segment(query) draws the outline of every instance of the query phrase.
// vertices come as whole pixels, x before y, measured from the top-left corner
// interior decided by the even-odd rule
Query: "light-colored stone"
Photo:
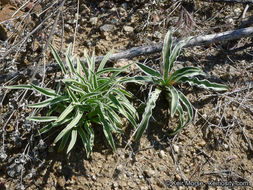
[[[174,144],[173,147],[173,148],[175,152],[175,153],[179,153],[179,146]]]
[[[97,25],[98,19],[98,17],[92,17],[92,19],[91,17],[89,21],[91,25]]]
[[[234,11],[237,16],[239,16],[241,13],[241,9],[239,8],[235,8]]]
[[[175,175],[175,180],[177,181],[181,181],[182,179],[180,175],[178,174]]]
[[[150,178],[155,175],[155,171],[149,168],[144,170],[144,174],[149,178]]]
[[[102,26],[101,25],[100,30],[102,32],[110,32],[114,29],[114,25],[108,24],[106,24]]]
[[[158,154],[158,155],[160,158],[164,158],[166,155],[164,151],[162,149]]]
[[[157,31],[155,31],[153,36],[156,38],[161,39],[163,37],[161,33]]]
[[[225,142],[223,145],[225,149],[228,149],[229,147]]]
[[[66,183],[66,181],[64,177],[62,176],[57,179],[57,183],[60,187],[64,187]]]
[[[200,146],[203,147],[207,144],[206,143],[204,140],[201,140],[199,143]]]
[[[133,32],[134,30],[134,28],[130,26],[124,26],[123,29],[125,32]]]

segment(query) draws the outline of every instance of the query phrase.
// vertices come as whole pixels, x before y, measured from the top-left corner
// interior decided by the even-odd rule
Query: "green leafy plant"
[[[175,88],[175,85],[182,83],[188,83],[191,85],[197,85],[197,86],[218,91],[222,91],[227,90],[227,86],[215,83],[212,83],[207,80],[200,80],[195,76],[201,75],[205,76],[205,74],[200,68],[194,67],[187,67],[183,68],[173,71],[174,64],[178,57],[183,46],[188,42],[189,38],[184,40],[180,41],[173,46],[173,42],[172,33],[170,29],[166,35],[164,41],[162,53],[162,59],[160,67],[160,72],[156,71],[149,67],[139,63],[136,63],[138,66],[147,76],[143,77],[143,81],[152,82],[156,86],[155,90],[150,92],[146,106],[142,118],[135,135],[135,141],[139,140],[146,129],[148,125],[150,117],[152,116],[152,112],[161,93],[163,90],[170,105],[170,115],[171,119],[177,112],[179,117],[178,126],[175,131],[169,135],[175,135],[192,121],[193,113],[193,109],[191,104],[185,95],[179,90]],[[185,112],[187,114],[187,118],[185,121]]]
[[[137,112],[128,99],[132,97],[131,93],[125,90],[123,84],[126,79],[125,77],[120,77],[119,74],[131,65],[130,64],[121,68],[105,68],[105,65],[111,55],[111,51],[106,55],[99,65],[97,69],[95,67],[95,58],[94,51],[92,57],[89,57],[85,51],[84,54],[86,59],[87,65],[74,57],[70,56],[71,44],[66,53],[65,65],[55,50],[51,45],[52,54],[59,65],[63,74],[64,78],[58,82],[56,90],[40,87],[33,84],[25,85],[6,86],[5,88],[14,89],[30,89],[36,91],[47,97],[44,101],[29,105],[27,106],[34,108],[42,108],[49,107],[47,114],[44,116],[33,116],[28,118],[28,120],[39,122],[48,122],[40,131],[41,134],[57,129],[60,130],[54,141],[54,144],[61,140],[58,150],[62,151],[68,142],[67,153],[71,151],[77,140],[78,135],[80,136],[85,148],[88,158],[94,144],[94,127],[101,127],[108,142],[112,149],[116,150],[113,138],[112,132],[118,133],[122,133],[122,117],[125,117],[133,126],[137,127],[135,119],[138,118]]]

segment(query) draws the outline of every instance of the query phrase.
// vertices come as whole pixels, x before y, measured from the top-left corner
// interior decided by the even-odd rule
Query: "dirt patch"
[[[163,97],[160,98],[147,131],[139,143],[132,143],[125,147],[133,132],[133,128],[125,126],[127,132],[123,135],[115,135],[117,152],[113,153],[106,143],[103,134],[98,133],[95,138],[95,147],[90,159],[87,159],[81,143],[68,155],[56,152],[57,148],[49,144],[53,141],[53,136],[37,138],[33,137],[39,126],[25,120],[31,111],[24,105],[39,99],[35,94],[28,93],[22,98],[24,92],[16,91],[7,92],[1,89],[0,99],[2,103],[0,111],[0,125],[2,139],[0,153],[0,189],[153,189],[169,189],[173,188],[186,189],[186,186],[193,189],[214,189],[234,185],[234,189],[250,189],[253,182],[253,98],[253,60],[252,37],[220,44],[214,43],[208,47],[197,47],[185,49],[178,60],[178,67],[187,66],[199,66],[207,73],[210,80],[228,85],[230,90],[225,93],[216,93],[185,85],[178,86],[190,100],[194,107],[194,121],[173,138],[169,138],[168,133],[176,126],[176,122],[168,120],[167,105]],[[177,38],[193,35],[207,34],[240,28],[252,14],[252,6],[248,10],[243,20],[242,16],[245,4],[207,2],[201,1],[185,1],[181,4],[168,1],[161,3],[157,1],[81,1],[78,19],[79,25],[75,34],[77,1],[65,1],[64,15],[57,24],[56,30],[52,43],[56,48],[64,52],[69,43],[75,41],[75,53],[82,57],[84,48],[90,53],[95,49],[96,55],[103,55],[113,48],[115,52],[137,46],[148,45],[162,40],[169,27],[174,29]],[[34,40],[27,43],[25,50],[18,54],[16,61],[12,62],[12,58],[16,54],[11,54],[1,62],[1,74],[10,72],[16,69],[21,70],[39,59],[42,47],[51,32],[46,27],[40,32],[33,36]],[[143,87],[137,86],[127,86],[136,95],[136,104],[145,103],[150,86]],[[147,65],[158,68],[160,58],[160,54],[134,58],[140,62],[146,61]],[[45,84],[51,85],[61,75],[55,74],[46,75]],[[131,68],[127,75],[136,75],[141,73],[135,68]],[[32,30],[39,19],[34,15],[34,23],[25,29]],[[24,84],[30,79],[20,77],[17,83]],[[1,53],[9,48],[0,42]],[[39,83],[42,78],[35,78],[35,82]],[[48,52],[48,64],[52,60]],[[115,66],[123,64],[121,59]],[[9,36],[11,31],[6,31],[5,35]],[[215,185],[218,180],[221,184]]]

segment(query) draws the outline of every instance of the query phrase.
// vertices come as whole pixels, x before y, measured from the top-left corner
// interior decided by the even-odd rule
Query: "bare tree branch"
[[[209,45],[213,43],[219,42],[223,42],[231,40],[239,39],[245,37],[253,36],[253,27],[247,27],[249,28],[244,28],[236,30],[228,31],[216,34],[204,35],[193,37],[191,39],[184,47],[189,47],[198,46]],[[162,49],[162,43],[159,43],[154,45],[148,46],[135,47],[121,52],[117,53],[111,55],[110,60],[114,61],[120,59],[130,59],[137,56],[145,55],[160,52]],[[103,58],[103,56],[99,56],[101,57],[96,57],[96,62],[100,62]],[[82,61],[86,61],[83,58]]]
[[[190,41],[183,47],[189,47],[198,46],[209,45],[213,43],[217,43],[218,42],[223,43],[230,40],[234,40],[239,39],[245,37],[249,37],[253,36],[253,27],[247,27],[249,28],[244,28],[236,30],[228,31],[220,33],[207,35],[203,35],[192,37]],[[131,59],[131,58],[143,55],[151,54],[159,52],[162,50],[162,43],[159,43],[154,45],[148,46],[135,47],[118,53],[112,54],[110,58],[111,61],[115,61],[119,59],[125,58],[126,59]],[[0,76],[0,83],[6,82],[7,81],[14,77],[22,76],[26,76],[31,77],[34,72],[34,66],[30,66],[25,69],[25,70],[17,72],[7,74],[3,75]],[[55,64],[51,64],[47,66],[47,72],[55,72],[60,70],[60,68]],[[103,58],[103,56],[98,56],[100,57],[96,57],[96,62],[100,62]],[[37,73],[43,73],[43,67],[39,67]],[[81,60],[85,62],[85,58],[81,58]]]

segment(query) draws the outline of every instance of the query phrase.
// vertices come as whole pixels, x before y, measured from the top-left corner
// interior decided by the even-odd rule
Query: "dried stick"
[[[253,36],[253,27],[247,27],[249,28],[244,28],[236,30],[228,31],[216,34],[204,35],[193,37],[189,41],[184,47],[189,47],[198,46],[209,45],[216,42],[223,42],[231,40],[240,39],[240,38]],[[154,45],[148,46],[135,47],[118,53],[113,54],[110,56],[110,60],[113,61],[120,59],[130,59],[137,56],[145,55],[160,52],[162,49],[162,43],[159,43]],[[98,56],[100,57],[96,57],[96,62],[100,62],[103,58],[103,56]],[[80,60],[84,61],[86,60],[82,59]]]
[[[253,27],[247,27],[249,28],[244,28],[236,30],[228,31],[220,33],[207,35],[203,35],[192,37],[190,41],[183,47],[190,47],[197,46],[208,45],[212,44],[216,42],[220,42],[222,43],[226,41],[239,39],[245,37],[249,37],[253,36]],[[134,57],[150,54],[160,52],[162,49],[162,43],[158,43],[150,46],[146,46],[136,47],[117,53],[111,55],[110,59],[111,61],[115,61],[119,59],[130,59]],[[25,70],[7,74],[4,74],[0,76],[0,83],[6,82],[7,81],[16,76],[26,76],[31,77],[31,76],[34,71],[34,70],[33,66],[28,66]],[[60,68],[55,64],[51,64],[47,66],[48,72],[55,72],[60,70]],[[103,58],[103,56],[98,56],[100,57],[96,57],[95,61],[100,62]],[[39,68],[40,72],[37,73],[42,73],[43,68]],[[85,62],[85,58],[80,58],[82,59],[80,60]]]

